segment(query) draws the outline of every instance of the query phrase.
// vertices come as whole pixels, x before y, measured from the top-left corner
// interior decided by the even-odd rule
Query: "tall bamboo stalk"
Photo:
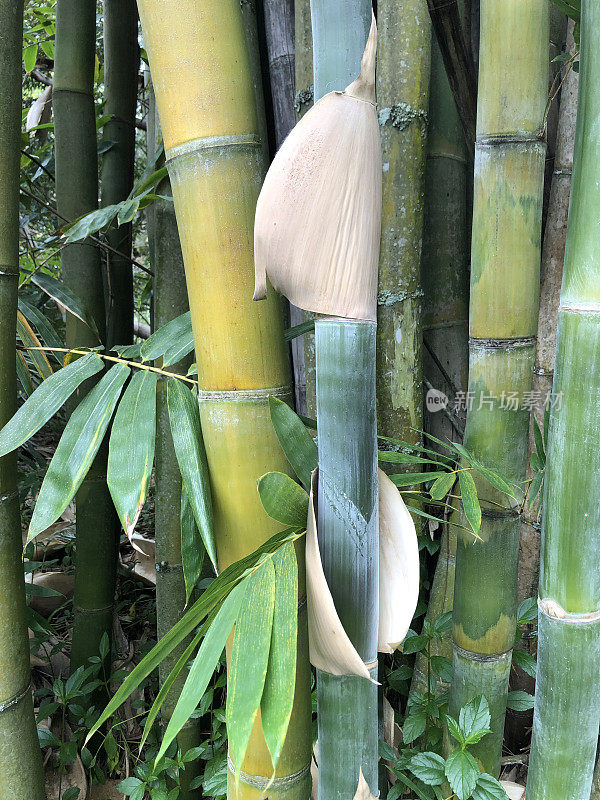
[[[597,186],[600,179],[600,167],[597,155],[600,144],[597,122],[600,109],[598,82],[600,75],[600,8],[597,2],[584,0],[581,9],[581,59],[573,176],[562,287],[559,306],[556,363],[553,390],[555,402],[551,409],[545,489],[539,593],[538,662],[532,745],[527,794],[529,800],[589,800],[600,720],[600,676],[597,668],[600,651],[599,511],[596,496],[600,474],[597,454],[600,441],[600,395],[598,391],[600,343],[600,252],[596,234],[599,206]]]
[[[422,292],[420,279],[428,97],[429,91],[431,31],[427,6],[422,0],[380,0],[378,7],[379,44],[377,78],[377,95],[381,128],[383,171],[382,235],[379,274],[377,366],[377,410],[379,433],[411,442],[417,442],[423,420],[422,401],[421,318]]]
[[[437,42],[432,39],[431,70],[425,187],[422,265],[423,303],[423,336],[426,344],[423,355],[424,375],[429,384],[447,395],[451,405],[455,405],[454,391],[466,391],[468,376],[468,310],[469,224],[467,204],[472,176],[461,123],[446,74],[442,57]],[[442,614],[452,611],[456,546],[456,527],[446,525],[443,531],[439,554],[428,602],[427,619],[432,623]],[[459,434],[443,412],[429,412],[425,410],[426,429],[441,440],[459,440]],[[427,683],[425,657],[420,653],[416,660],[412,688],[424,692]],[[452,658],[452,643],[449,635],[442,640],[431,641],[431,654]],[[427,347],[441,364],[440,369]]]
[[[94,0],[58,0],[56,16],[56,44],[53,99],[55,129],[56,187],[57,207],[60,214],[69,219],[74,219],[98,207],[97,143],[93,93],[96,22],[96,5]],[[99,652],[99,644],[104,632],[110,635],[116,577],[117,551],[120,527],[106,483],[107,446],[105,442],[76,496],[76,571],[74,600],[75,616],[70,667],[74,670]],[[105,332],[105,311],[102,274],[99,251],[90,240],[64,246],[61,252],[62,278],[81,300],[94,319],[102,337]],[[67,317],[67,346],[97,346],[99,342],[88,326],[69,313]]]
[[[25,615],[26,609],[21,551],[22,547],[16,452],[0,458],[0,637],[2,644],[0,659],[0,797],[10,800],[45,800],[41,755],[34,718],[30,678],[29,645]],[[15,340],[19,268],[19,197],[20,167],[23,0],[1,0],[0,7],[0,94],[2,109],[0,116],[0,272],[0,428],[13,416],[16,404]]]
[[[318,528],[323,568],[340,618],[349,637],[374,678],[377,674],[378,560],[377,468],[375,386],[376,325],[372,323],[338,319],[317,319],[315,325],[316,401],[319,430],[319,475]],[[332,675],[318,670],[317,675],[319,758],[319,796],[333,800],[355,796],[360,769],[373,794],[377,794],[378,777],[377,764],[378,723],[376,686],[362,678]],[[342,90],[357,76],[372,17],[370,0],[343,0],[333,3],[322,0],[311,0],[311,13],[315,102],[331,90]]]
[[[160,640],[182,617],[186,603],[186,590],[182,564],[181,545],[181,503],[182,481],[172,439],[167,402],[167,380],[159,379],[157,386],[157,413],[155,471],[155,541],[157,633]],[[152,215],[149,219],[148,232],[152,255],[154,303],[154,326],[158,328],[189,310],[184,268],[173,203],[166,198],[173,195],[168,177],[159,183],[156,190],[161,197],[152,204]],[[152,84],[150,84],[147,135],[149,160],[153,158],[162,139]],[[201,743],[200,720],[190,718],[176,738],[182,754]],[[182,674],[166,697],[161,709],[162,725],[168,724],[186,677]],[[202,796],[201,788],[190,790],[188,785],[198,772],[190,761],[181,775],[183,800],[194,800]],[[160,665],[159,673],[161,684],[172,670],[188,643],[183,641]],[[182,361],[169,367],[169,371],[185,375],[192,359],[188,357]]]
[[[474,399],[467,411],[465,446],[486,465],[519,484],[525,477],[529,415],[526,399],[531,390],[538,311],[541,219],[545,148],[543,122],[547,92],[548,4],[542,0],[483,0],[481,4],[481,36],[474,194],[470,315],[470,344],[469,387]],[[449,711],[454,714],[475,695],[484,694],[490,706],[492,731],[475,748],[486,771],[498,774],[510,667],[516,625],[517,569],[520,521],[517,504],[481,480],[478,490],[484,511],[478,540],[461,531],[458,538],[453,617],[454,668]],[[513,391],[519,406],[506,400]]]
[[[104,136],[114,144],[103,156],[102,179],[102,205],[116,204],[128,197],[133,185],[135,140],[135,118],[137,99],[139,58],[137,12],[135,0],[103,0],[104,41],[104,68],[105,100],[104,113],[111,116],[104,129]],[[107,236],[108,244],[122,255],[112,252],[107,253],[106,275],[107,345],[126,344],[133,342],[133,285],[132,266],[128,258],[131,254],[131,223],[109,229]]]
[[[195,340],[200,390],[200,414],[210,470],[219,565],[221,569],[254,549],[278,529],[259,504],[256,479],[269,470],[288,470],[270,420],[268,395],[291,399],[289,370],[279,300],[272,291],[267,302],[253,304],[253,226],[256,201],[266,166],[240,4],[235,0],[213,0],[200,4],[193,0],[142,0],[138,3],[157,99],[182,246]],[[310,788],[311,720],[305,615],[301,613],[295,707],[274,782],[268,792],[269,797],[305,800]],[[230,779],[229,795],[245,798],[263,797],[273,768],[258,718],[243,765],[237,794],[234,779]]]

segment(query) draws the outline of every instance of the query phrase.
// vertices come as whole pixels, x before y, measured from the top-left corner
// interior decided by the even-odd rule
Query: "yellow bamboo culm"
[[[185,266],[198,368],[200,412],[210,471],[219,564],[221,569],[251,552],[280,528],[262,509],[257,490],[257,478],[270,470],[290,470],[270,422],[268,395],[291,401],[291,384],[279,302],[273,290],[262,304],[252,302],[254,278],[253,228],[256,203],[266,169],[247,41],[239,0],[137,0],[156,95]],[[269,797],[273,800],[307,800],[310,793],[311,711],[305,611],[300,613],[296,702],[275,779],[267,789],[273,769],[258,717],[255,725],[237,789],[230,773],[229,796],[247,800]],[[300,593],[305,594],[303,556],[299,551]]]

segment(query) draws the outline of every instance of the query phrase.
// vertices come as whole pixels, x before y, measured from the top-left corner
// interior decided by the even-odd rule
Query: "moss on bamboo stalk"
[[[256,489],[256,478],[268,471],[289,469],[270,422],[268,395],[291,399],[289,368],[278,298],[271,292],[265,303],[253,303],[253,226],[256,201],[266,166],[241,7],[236,0],[214,0],[199,5],[195,0],[140,0],[139,9],[155,87],[184,260],[196,348],[200,393],[200,413],[210,472],[219,565],[221,569],[255,549],[277,530],[278,525],[264,514]],[[306,800],[310,787],[311,715],[305,617],[301,616],[295,706],[270,797]],[[243,764],[239,792],[230,779],[229,797],[262,798],[273,768],[258,719]],[[300,572],[302,576],[302,555],[299,551]]]
[[[97,136],[93,94],[96,23],[96,6],[94,0],[59,0],[57,4],[56,31],[56,48],[53,97],[55,131],[56,183],[57,208],[61,215],[71,220],[98,208]],[[71,657],[72,670],[86,663],[88,658],[97,655],[102,634],[111,632],[120,526],[105,480],[108,446],[104,443],[76,496],[77,513],[76,530],[76,570],[74,599],[75,615]],[[99,250],[90,240],[67,245],[61,249],[62,279],[77,295],[94,319],[103,339],[106,330],[103,283]],[[67,343],[69,347],[98,345],[98,340],[89,327],[72,315],[67,314]]]
[[[596,3],[584,0],[581,11],[581,59],[573,174],[563,278],[559,307],[556,363],[553,392],[556,401],[551,408],[545,485],[539,594],[539,635],[536,695],[531,756],[527,790],[527,800],[589,800],[600,719],[600,683],[597,665],[600,651],[600,580],[598,536],[600,525],[597,491],[600,474],[597,454],[600,436],[600,253],[596,233],[599,206],[597,187],[600,176],[597,154],[600,143],[597,127],[600,104],[597,81],[600,74],[600,9]]]
[[[485,0],[481,3],[481,33],[477,135],[475,166],[470,312],[470,356],[469,387],[474,401],[467,414],[465,445],[479,460],[513,481],[520,482],[525,478],[529,413],[525,400],[531,390],[539,290],[540,235],[545,147],[543,125],[547,86],[548,8],[544,0],[507,0],[501,3]],[[453,623],[455,666],[449,707],[452,714],[475,695],[484,694],[492,711],[491,733],[474,748],[486,771],[498,774],[511,653],[516,623],[517,561],[520,523],[517,504],[481,481],[478,490],[484,508],[479,540],[459,531],[457,553]],[[503,44],[511,40],[520,57],[514,60]],[[511,396],[518,398],[518,404],[506,401]]]
[[[41,756],[34,717],[30,678],[29,647],[27,631],[22,549],[20,508],[17,481],[17,452],[0,457],[0,636],[2,643],[0,654],[0,797],[12,800],[41,800],[45,797]],[[20,162],[23,0],[0,0],[0,26],[4,34],[0,38],[0,195],[2,199],[0,206],[0,428],[13,416],[16,404],[15,341],[19,270],[19,178]]]

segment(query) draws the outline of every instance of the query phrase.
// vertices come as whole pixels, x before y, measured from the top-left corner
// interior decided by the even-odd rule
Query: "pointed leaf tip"
[[[376,100],[375,87],[375,76],[377,41],[377,26],[374,14],[372,12],[372,21],[369,34],[361,62],[361,70],[359,75],[346,89],[344,94],[375,104]]]

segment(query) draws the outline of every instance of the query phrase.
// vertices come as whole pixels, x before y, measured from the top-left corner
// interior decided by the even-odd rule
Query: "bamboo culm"
[[[581,36],[578,105],[572,184],[563,277],[558,316],[557,351],[549,429],[540,568],[538,634],[538,660],[532,744],[527,787],[527,800],[589,800],[600,720],[600,677],[597,669],[600,652],[599,511],[595,493],[600,474],[597,452],[600,441],[600,367],[600,254],[596,234],[599,207],[597,186],[600,176],[597,154],[600,143],[597,127],[600,104],[597,88],[600,75],[600,9],[595,1],[583,0],[581,8]]]
[[[214,0],[201,4],[193,0],[140,0],[138,5],[155,88],[184,261],[198,366],[200,414],[210,473],[218,560],[220,569],[248,554],[276,532],[279,526],[264,513],[256,488],[256,479],[270,470],[289,471],[270,419],[268,397],[274,395],[291,402],[292,392],[279,300],[272,291],[263,303],[253,303],[253,227],[256,201],[266,169],[266,152],[262,137],[260,87],[251,64],[258,64],[256,43],[243,14],[251,13],[236,0]],[[307,654],[306,617],[302,611],[299,618],[299,644],[295,704],[275,780],[267,795],[274,800],[305,800],[310,791],[311,724],[310,675]],[[251,800],[264,796],[273,767],[258,718],[244,760],[238,788],[230,771],[228,796]],[[298,549],[301,597],[306,592],[303,583],[303,553]]]
[[[444,369],[444,374],[425,347],[423,351],[423,375],[435,389],[443,391],[456,408],[456,392],[466,392],[468,375],[469,216],[467,212],[467,200],[471,196],[472,170],[468,157],[462,126],[446,74],[442,57],[436,41],[432,36],[432,49],[424,207],[423,250],[421,262],[423,293],[423,338]],[[427,619],[433,624],[439,616],[452,610],[457,530],[455,526],[446,524],[443,530],[439,554],[428,602]],[[425,429],[442,441],[460,441],[460,435],[447,416],[438,411],[429,413],[425,408]],[[425,656],[419,653],[416,660],[412,688],[418,691],[426,691],[427,675]],[[443,639],[431,641],[431,655],[444,655],[452,661],[452,642],[450,634]],[[441,681],[440,688],[447,688]]]
[[[104,137],[114,143],[102,158],[101,197],[103,206],[119,203],[127,198],[133,186],[135,143],[135,119],[137,100],[139,57],[137,11],[135,0],[104,0],[103,6],[105,70],[104,74],[105,94],[104,113],[111,117],[104,129]],[[132,251],[132,223],[117,226],[112,227],[107,233],[108,244],[123,255],[108,251],[106,257],[105,282],[105,297],[107,320],[107,345],[110,349],[115,344],[128,344],[133,342],[133,325],[134,307],[132,266],[129,259]]]
[[[44,800],[45,796],[41,754],[34,716],[30,672],[29,642],[27,632],[19,496],[17,482],[17,456],[15,452],[0,458],[0,638],[2,645],[0,656],[0,797],[12,800]],[[22,103],[21,99],[23,8],[23,0],[0,0],[0,23],[3,33],[0,39],[0,193],[2,200],[0,207],[0,428],[13,416],[16,405],[15,339],[19,272],[19,191]]]
[[[55,131],[56,185],[57,209],[62,216],[72,220],[97,208],[98,189],[97,139],[93,91],[96,26],[96,4],[91,0],[58,0],[56,22],[56,46],[53,97]],[[108,446],[105,440],[76,496],[76,569],[74,599],[75,618],[71,654],[71,670],[87,664],[90,657],[98,655],[102,635],[111,633],[120,525],[105,481]],[[94,319],[103,340],[106,332],[103,280],[99,250],[90,240],[62,247],[61,256],[62,280],[75,292]],[[68,347],[97,346],[99,342],[88,326],[69,313],[66,322]],[[76,396],[77,403],[91,387],[86,382]]]
[[[157,401],[155,471],[155,537],[157,634],[160,639],[176,624],[183,614],[186,604],[186,592],[181,553],[181,504],[182,480],[173,445],[167,403],[167,380],[159,379],[157,386]],[[156,329],[189,310],[184,269],[173,203],[166,199],[172,194],[168,177],[158,184],[156,192],[163,197],[154,201],[148,227],[154,276],[154,325]],[[148,159],[152,159],[162,140],[152,84],[149,84],[148,138]],[[201,728],[199,719],[189,719],[178,735],[177,742],[182,754],[201,743]],[[189,763],[180,775],[182,800],[196,800],[202,797],[201,787],[193,791],[188,785],[199,773],[194,761]],[[161,720],[166,726],[171,716],[185,680],[184,674],[174,684],[161,709]],[[162,684],[189,643],[184,641],[159,666],[159,677]],[[191,362],[191,356],[169,367],[169,371],[185,375]]]
[[[529,416],[525,399],[531,390],[538,312],[541,222],[545,146],[543,125],[547,93],[548,5],[544,0],[482,0],[477,129],[475,162],[470,311],[470,344],[469,389],[474,402],[468,405],[464,445],[476,458],[520,486],[525,478]],[[482,479],[477,486],[483,509],[479,540],[460,530],[458,536],[453,615],[454,667],[449,706],[452,716],[476,695],[484,694],[491,710],[491,732],[473,748],[486,771],[498,775],[499,769],[512,649],[515,637],[519,532],[520,528],[519,503],[495,490]],[[505,43],[510,40],[521,56],[516,61],[506,51]],[[519,398],[517,404],[502,402],[508,396]]]

